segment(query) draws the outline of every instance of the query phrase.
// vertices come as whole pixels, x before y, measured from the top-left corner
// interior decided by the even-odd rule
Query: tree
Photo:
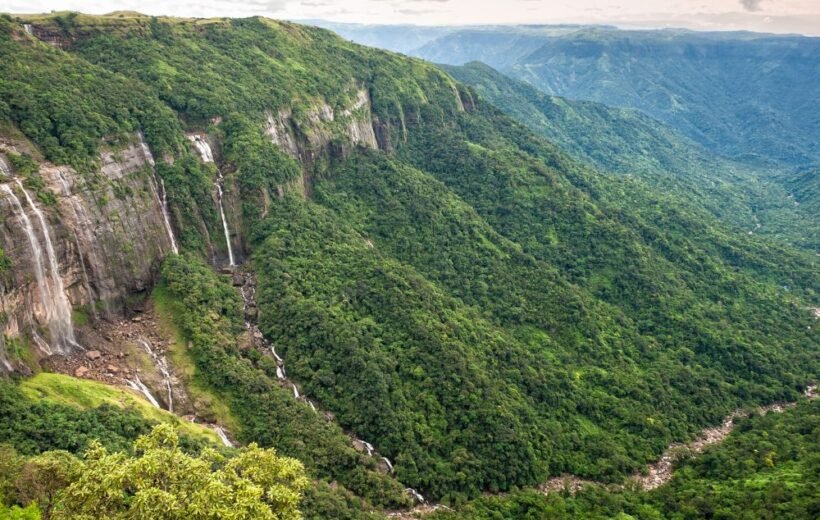
[[[26,462],[17,481],[18,494],[18,500],[25,504],[35,503],[41,508],[43,519],[47,520],[51,517],[62,490],[77,478],[80,473],[81,463],[76,457],[67,451],[57,450],[46,452],[32,458]]]
[[[276,456],[275,450],[259,448],[253,444],[242,450],[235,458],[227,459],[212,449],[206,449],[196,458],[179,449],[177,435],[169,425],[158,425],[149,435],[141,437],[134,443],[135,456],[119,453],[110,453],[98,443],[93,444],[85,453],[77,479],[61,493],[53,515],[55,519],[91,519],[95,518],[160,520],[205,519],[241,520],[245,519],[296,520],[302,517],[297,507],[308,484],[302,464],[298,460]]]

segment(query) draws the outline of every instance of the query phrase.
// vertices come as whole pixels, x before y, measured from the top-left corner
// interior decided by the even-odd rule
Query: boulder
[[[94,361],[100,359],[102,356],[101,352],[96,350],[91,350],[86,353],[86,357],[90,360]]]

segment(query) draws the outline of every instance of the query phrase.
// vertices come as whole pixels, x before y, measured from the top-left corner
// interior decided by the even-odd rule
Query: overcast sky
[[[464,24],[592,22],[650,27],[675,26],[702,29],[743,29],[772,32],[793,32],[820,36],[820,0],[198,0],[0,0],[0,11],[24,13],[70,10],[92,13],[104,13],[116,10],[136,10],[147,14],[203,17],[218,16],[240,17],[258,15],[295,20],[317,18],[346,22],[460,25]]]

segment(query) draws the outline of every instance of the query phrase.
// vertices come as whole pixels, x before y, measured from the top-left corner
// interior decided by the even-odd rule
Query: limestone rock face
[[[154,170],[154,159],[141,139],[137,135],[131,144],[118,150],[102,149],[99,171],[81,175],[68,166],[56,166],[45,161],[39,164],[40,187],[27,186],[34,207],[28,204],[18,180],[25,186],[22,175],[12,169],[8,154],[27,149],[26,144],[0,140],[1,173],[0,183],[8,186],[0,194],[0,246],[11,265],[0,272],[0,298],[3,334],[10,338],[25,336],[46,353],[56,338],[49,337],[50,305],[45,300],[51,299],[60,286],[51,279],[37,281],[31,233],[26,233],[25,216],[33,224],[35,243],[45,252],[49,242],[54,254],[54,268],[72,310],[84,312],[90,320],[100,317],[114,318],[123,314],[129,296],[149,289],[155,281],[161,259],[172,250],[171,237],[173,231],[165,223]],[[37,210],[41,215],[50,240],[44,235]],[[41,263],[50,268],[49,258],[43,252]],[[15,205],[14,196],[23,204]],[[0,357],[8,358],[3,351]]]

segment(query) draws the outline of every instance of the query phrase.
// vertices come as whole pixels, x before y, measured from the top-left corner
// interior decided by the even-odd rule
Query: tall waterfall
[[[219,210],[229,258],[229,266],[234,266],[236,265],[231,243],[230,232],[225,213],[223,199],[224,194],[223,189],[224,178],[220,170],[215,183],[217,195],[217,202]],[[199,154],[203,163],[215,163],[212,150],[208,142],[200,135],[194,134],[187,137],[193,143]]]
[[[225,214],[223,202],[223,193],[222,184],[224,179],[220,171],[215,184],[217,189],[217,201],[221,217],[223,229],[226,241],[229,258],[229,266],[236,266],[235,262],[232,247],[229,229]]]
[[[32,249],[35,278],[37,282],[42,304],[51,335],[51,340],[58,352],[65,352],[72,347],[78,346],[75,340],[72,322],[71,308],[66,296],[51,238],[49,228],[43,215],[19,180],[15,179],[18,186],[23,193],[29,206],[37,217],[45,243],[48,262],[47,267],[45,260],[42,247],[30,219],[24,210],[21,203],[9,185],[3,184],[2,189],[9,197],[16,209]],[[46,268],[49,274],[47,278],[46,274]]]
[[[167,194],[165,189],[164,180],[160,178],[158,183],[156,173],[153,168],[156,163],[154,158],[146,142],[143,135],[140,131],[139,136],[139,143],[146,161],[152,168],[152,182],[151,187],[154,193],[155,198],[161,207],[165,227],[174,254],[178,254],[178,247],[171,224],[170,214],[167,201]]]
[[[160,178],[161,194],[161,205],[165,226],[169,236],[174,254],[178,254],[178,248],[171,224],[168,204],[167,199],[167,192],[164,184],[164,180]]]
[[[152,181],[151,186],[157,201],[160,204],[166,230],[174,254],[178,254],[178,248],[171,224],[169,211],[167,201],[167,196],[163,179],[160,179],[158,184],[156,174],[152,174]],[[159,188],[161,188],[161,193],[159,192]]]

